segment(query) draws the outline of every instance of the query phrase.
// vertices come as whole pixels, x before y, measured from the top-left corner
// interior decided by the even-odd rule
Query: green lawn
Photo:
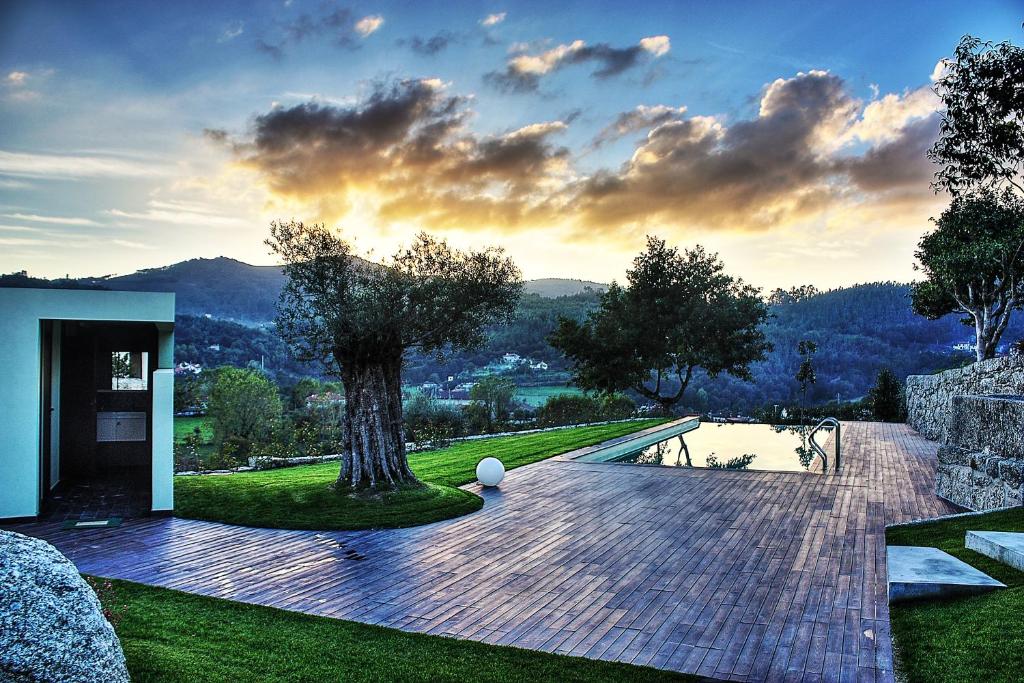
[[[189,682],[214,681],[250,682],[319,681],[529,681],[689,681],[697,679],[650,668],[577,658],[426,635],[257,606],[121,581],[113,581],[113,592],[103,595],[106,605],[124,606],[117,630],[133,681]]]
[[[966,530],[1024,531],[1024,508],[934,522],[923,525],[898,527],[887,530],[887,543],[891,545],[933,546],[951,554],[1006,584],[1008,588],[977,596],[896,604],[890,609],[898,666],[907,681],[932,683],[960,681],[1020,681],[1024,665],[1024,574],[987,557],[966,549],[964,543]]]
[[[585,393],[575,386],[555,385],[553,386],[517,387],[515,398],[525,403],[534,408],[538,407],[544,404],[548,398],[564,394],[575,395],[581,395]]]
[[[183,441],[187,436],[191,435],[196,427],[200,427],[202,443],[207,444],[211,443],[213,438],[213,433],[212,424],[204,417],[174,417],[174,438],[176,442]]]
[[[383,495],[367,496],[338,495],[328,488],[338,475],[339,463],[335,462],[221,476],[212,475],[175,478],[175,512],[178,516],[259,527],[321,530],[340,529],[391,528],[418,525],[466,514],[481,508],[482,500],[474,494],[454,487],[475,481],[475,466],[483,457],[496,456],[509,470],[581,447],[594,444],[658,424],[664,420],[637,420],[629,422],[461,442],[444,449],[409,454],[410,467],[428,487],[412,487]]]

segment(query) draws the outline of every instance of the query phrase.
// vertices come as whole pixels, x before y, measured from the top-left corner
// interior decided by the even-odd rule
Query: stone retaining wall
[[[953,397],[968,395],[1024,395],[1024,356],[1011,356],[977,362],[964,368],[955,369],[932,375],[912,375],[907,378],[906,395],[908,416],[907,423],[927,438],[944,443],[947,441],[947,427],[950,423]]]
[[[971,510],[984,510],[1021,505],[1024,500],[1024,396],[954,396],[951,400],[945,443],[938,449],[938,464],[935,490],[939,496]]]

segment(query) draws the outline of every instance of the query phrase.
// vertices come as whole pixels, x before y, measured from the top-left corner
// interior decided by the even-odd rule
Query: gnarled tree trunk
[[[342,365],[342,379],[345,389],[345,410],[343,428],[343,454],[341,470],[337,482],[337,490],[385,490],[418,481],[408,465],[402,423],[401,356],[382,362],[360,363],[350,361]]]

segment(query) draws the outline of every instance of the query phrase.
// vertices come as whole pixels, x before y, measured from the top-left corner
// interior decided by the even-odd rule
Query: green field
[[[1006,584],[1007,588],[976,596],[897,603],[891,607],[892,632],[899,671],[909,683],[951,683],[955,681],[985,681],[989,683],[1019,681],[1024,670],[1024,628],[1021,618],[1024,613],[1024,573],[964,547],[966,530],[1024,531],[1024,508],[937,521],[925,524],[890,528],[886,533],[887,544],[936,547],[962,560]]]
[[[182,442],[187,436],[191,435],[196,427],[200,427],[202,442],[204,445],[212,443],[213,433],[212,426],[206,417],[174,417],[174,438],[176,442]]]
[[[347,495],[337,493],[329,488],[338,476],[339,463],[335,462],[221,476],[177,477],[175,484],[175,515],[247,526],[298,529],[357,529],[414,526],[466,514],[481,508],[482,500],[474,494],[455,487],[475,481],[476,464],[486,456],[498,456],[509,470],[652,426],[663,421],[649,419],[604,425],[564,429],[538,433],[459,442],[447,448],[409,454],[409,463],[414,472],[427,486],[410,487],[383,494]]]
[[[414,633],[247,604],[122,581],[111,581],[112,588],[100,591],[105,606],[122,614],[116,628],[132,680],[190,683],[210,681],[252,682],[387,681],[550,681],[554,683],[596,681],[688,681],[694,678],[646,667],[586,659]]]
[[[548,398],[564,394],[575,395],[581,395],[585,393],[575,386],[555,385],[553,386],[521,387],[517,387],[516,398],[534,408],[538,407],[544,404]]]

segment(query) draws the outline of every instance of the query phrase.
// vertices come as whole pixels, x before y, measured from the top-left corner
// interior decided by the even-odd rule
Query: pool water
[[[594,461],[686,467],[723,467],[737,469],[804,472],[817,460],[805,443],[800,427],[757,424],[735,424],[701,423],[698,428],[679,434],[666,434],[667,438],[648,445],[638,443],[636,448],[625,453],[611,452],[605,457],[599,452],[586,459]],[[819,432],[817,442],[825,444],[827,435]],[[685,440],[686,450],[682,447],[680,439]]]

